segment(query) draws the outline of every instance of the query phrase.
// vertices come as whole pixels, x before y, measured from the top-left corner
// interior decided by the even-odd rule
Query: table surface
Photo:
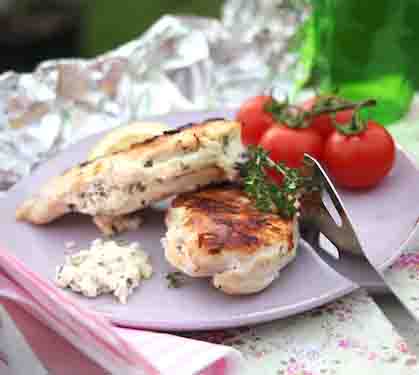
[[[342,375],[352,373],[362,375],[393,373],[403,375],[418,374],[417,356],[419,345],[419,329],[412,329],[416,326],[412,320],[406,320],[404,311],[399,309],[392,298],[387,296],[378,298],[378,305],[363,291],[359,291],[327,306],[305,314],[241,331],[240,330],[224,332],[218,335],[213,333],[207,337],[212,341],[233,345],[243,353],[247,365],[245,374],[259,374],[308,375],[331,374]],[[384,316],[383,312],[396,323],[394,327]],[[395,326],[401,331],[396,331]]]

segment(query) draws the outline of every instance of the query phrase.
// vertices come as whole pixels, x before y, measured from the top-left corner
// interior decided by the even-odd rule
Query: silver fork
[[[349,252],[363,257],[397,299],[401,305],[415,320],[419,320],[408,308],[401,297],[398,294],[386,281],[385,274],[388,270],[380,271],[371,262],[367,253],[362,247],[355,231],[349,215],[336,189],[325,171],[319,162],[308,154],[305,154],[305,162],[312,167],[314,181],[318,183],[324,189],[322,190],[309,193],[304,198],[300,221],[301,227],[301,236],[316,250],[324,250],[320,245],[320,232],[335,246],[340,258],[342,252]],[[330,213],[324,202],[324,198],[322,193],[327,193],[341,221],[339,226]],[[336,272],[340,273],[336,268]]]

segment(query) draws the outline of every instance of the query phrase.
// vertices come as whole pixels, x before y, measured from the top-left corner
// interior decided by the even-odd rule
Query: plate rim
[[[305,301],[286,308],[293,313],[282,313],[276,308],[253,313],[246,313],[246,316],[239,315],[233,318],[221,320],[217,318],[217,324],[212,324],[210,319],[200,321],[195,320],[191,321],[172,322],[151,320],[140,323],[134,319],[130,320],[115,317],[113,313],[99,311],[94,308],[84,307],[95,313],[100,315],[108,319],[114,324],[121,327],[134,328],[142,328],[169,332],[212,330],[243,326],[266,322],[298,314],[323,305],[350,293],[359,288],[359,287],[351,281],[345,288],[341,286],[328,292],[322,296],[313,297],[310,302]],[[233,114],[235,109],[226,109],[211,111],[196,111],[174,112],[162,115],[150,116],[139,119],[137,121],[167,121],[167,117],[174,118],[181,115],[202,117],[207,119],[224,117],[222,118],[228,118]],[[396,252],[383,263],[380,268],[386,269],[392,265],[400,256],[403,252],[406,246],[419,229],[419,222],[412,229],[407,239],[404,240],[396,255]],[[63,151],[67,151],[81,142],[87,141],[91,138],[100,137],[112,130],[125,125],[122,124],[112,128],[92,134],[70,145]],[[419,167],[411,155],[396,142],[397,150],[404,154],[407,158],[414,166],[417,171],[419,171]],[[25,181],[33,176],[32,173],[24,177],[9,189],[7,193],[13,194]],[[41,169],[43,165],[61,157],[62,151],[58,153],[41,164]],[[66,293],[56,286],[51,280],[47,279],[36,271],[35,272],[53,287],[64,293]],[[311,248],[302,238],[300,242],[302,246],[307,248],[314,252]],[[6,247],[5,251],[11,252]],[[31,268],[26,263],[26,267]]]

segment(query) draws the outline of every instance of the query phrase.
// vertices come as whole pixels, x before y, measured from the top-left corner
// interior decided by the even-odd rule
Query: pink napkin
[[[75,347],[112,374],[189,375],[195,374],[208,375],[234,375],[239,374],[240,360],[240,354],[235,350],[227,346],[217,345],[166,334],[114,327],[105,318],[82,307],[72,297],[56,288],[53,284],[34,273],[13,256],[5,251],[0,250],[0,300],[9,300],[15,302],[39,320],[58,333]]]

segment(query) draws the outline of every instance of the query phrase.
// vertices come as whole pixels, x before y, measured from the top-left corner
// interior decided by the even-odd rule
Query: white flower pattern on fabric
[[[251,328],[244,328],[187,335],[193,338],[232,346],[243,353],[246,363],[244,375],[256,374],[271,375],[344,375],[351,373],[363,375],[391,373],[405,375],[413,375],[418,373],[419,365],[416,357],[409,349],[406,343],[395,330],[372,299],[363,291],[358,291],[342,299],[304,314]]]

